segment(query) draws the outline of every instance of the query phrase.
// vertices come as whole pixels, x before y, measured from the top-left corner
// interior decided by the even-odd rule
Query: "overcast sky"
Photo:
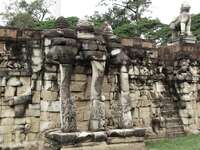
[[[154,18],[159,18],[163,23],[167,23],[167,24],[175,17],[179,14],[181,4],[185,1],[187,1],[191,6],[191,13],[195,14],[196,13],[200,13],[200,0],[152,0],[152,5],[150,8],[150,13],[149,11],[146,15],[151,17]],[[54,9],[52,9],[52,14],[56,15],[57,14],[61,15],[66,17],[69,16],[77,16],[80,18],[84,18],[84,16],[88,15],[88,16],[93,14],[95,11],[99,11],[101,12],[105,11],[105,8],[103,8],[97,7],[97,5],[100,0],[60,0],[60,11],[59,12],[57,8],[56,10],[56,5],[52,7],[54,7]],[[4,3],[8,3],[14,0],[0,0],[0,2],[2,2],[0,6],[0,10],[3,9],[4,6],[3,5]],[[34,0],[26,0],[29,1],[29,2]],[[59,0],[54,0],[58,2]],[[3,22],[3,20],[0,21],[1,22]],[[51,1],[53,0],[48,0]],[[56,12],[57,9],[57,13]]]
[[[87,15],[91,15],[93,14],[95,10],[101,11],[105,11],[97,7],[99,0],[61,0],[61,10],[60,14],[64,16],[77,16],[81,18],[82,18]],[[151,13],[148,13],[148,16],[150,16],[153,18],[158,18],[164,23],[169,23],[175,17],[179,14],[181,4],[187,0],[152,0],[153,3],[150,9]],[[200,13],[200,0],[189,0],[187,1],[191,6],[191,13]]]

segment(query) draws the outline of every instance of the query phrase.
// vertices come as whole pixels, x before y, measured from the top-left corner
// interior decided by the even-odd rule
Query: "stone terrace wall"
[[[184,131],[192,132],[200,129],[200,114],[199,109],[200,105],[199,96],[199,65],[198,56],[200,48],[196,45],[177,45],[160,49],[156,49],[151,42],[138,39],[124,39],[122,42],[123,49],[128,55],[131,61],[128,65],[128,78],[130,90],[130,104],[134,127],[143,127],[147,128],[147,138],[170,136],[184,133]],[[47,62],[45,58],[45,52],[49,50],[51,41],[47,40],[43,40],[40,31],[21,30],[5,28],[1,28],[0,31],[0,89],[1,93],[0,106],[0,147],[4,148],[9,147],[39,146],[35,143],[41,140],[45,132],[51,129],[60,128],[60,114],[59,89],[60,73],[58,64]],[[74,68],[71,86],[71,91],[76,103],[77,124],[79,130],[84,131],[88,130],[90,106],[91,67],[88,62],[77,61]],[[103,88],[103,92],[106,108],[106,128],[112,129],[116,128],[120,128],[120,122],[119,85],[119,66],[114,64],[110,58],[107,62],[107,67],[104,79]]]

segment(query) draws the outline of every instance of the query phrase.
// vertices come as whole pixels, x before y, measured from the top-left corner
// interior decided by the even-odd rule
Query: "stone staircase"
[[[178,106],[178,104],[175,97],[174,96],[175,93],[172,93],[175,91],[172,89],[170,90],[166,90],[166,93],[164,93],[164,96],[161,101],[162,106],[161,109],[161,114],[165,121],[165,136],[168,137],[175,137],[179,136],[184,135],[184,130],[182,121],[179,115]]]

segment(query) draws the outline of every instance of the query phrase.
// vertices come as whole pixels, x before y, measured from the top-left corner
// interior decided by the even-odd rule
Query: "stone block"
[[[26,123],[26,118],[15,118],[14,123],[16,125],[25,125]]]
[[[15,136],[14,141],[17,143],[23,143],[21,142],[25,141],[25,136],[26,138],[25,134],[20,131],[16,131],[15,134],[14,138]]]
[[[123,46],[130,47],[142,47],[142,43],[141,39],[134,39],[128,38],[126,39],[122,39],[121,42]]]
[[[32,103],[35,104],[39,104],[41,99],[41,92],[39,91],[34,91],[33,94],[32,99]]]
[[[29,141],[34,141],[38,140],[39,136],[37,133],[28,133],[26,136],[26,140]]]
[[[26,117],[39,117],[40,115],[40,110],[31,109],[27,109],[26,112]]]
[[[46,112],[44,111],[51,112],[60,112],[60,101],[41,101],[41,111]]]
[[[2,118],[0,122],[1,126],[7,126],[8,125],[9,126],[14,124],[14,118]]]
[[[81,131],[87,131],[88,129],[89,124],[88,121],[80,121],[82,122],[77,122],[77,128]]]
[[[4,134],[2,135],[3,139],[3,143],[5,144],[12,143],[13,142],[13,138],[14,138],[12,134],[10,133],[6,134]]]
[[[46,47],[51,45],[51,39],[45,38],[44,41],[44,46]]]
[[[71,84],[70,91],[75,92],[80,92],[84,91],[86,87],[86,83],[84,82],[76,82],[72,81]]]
[[[96,143],[98,142],[91,142],[89,143],[85,143],[85,147],[84,145],[81,147],[75,147],[71,146],[65,147],[65,146],[60,149],[63,150],[95,150],[93,149],[98,150],[111,150],[113,149],[108,149],[107,144],[104,142],[99,143],[101,142]]]
[[[74,81],[82,81],[83,82],[87,80],[87,75],[83,74],[74,74],[73,76],[72,74],[71,80]]]
[[[35,132],[36,133],[40,131],[40,122],[38,121],[36,122],[32,122],[30,125],[30,132]]]
[[[2,119],[3,118],[8,118],[16,116],[15,115],[14,109],[10,108],[9,109],[3,110],[0,115]]]
[[[41,112],[41,113],[40,117],[41,121],[49,121],[50,119],[50,115],[49,117],[50,113],[48,112]]]
[[[28,109],[33,110],[40,110],[40,104],[29,104],[28,107]]]
[[[7,82],[7,86],[16,87],[22,86],[22,82],[17,78],[16,77],[12,77],[10,78],[9,78]]]
[[[51,72],[56,73],[58,69],[58,66],[53,64],[45,64],[44,67],[46,72]]]
[[[144,140],[144,138],[142,137],[129,137],[121,138],[117,137],[113,137],[108,140],[108,144],[119,144],[132,143],[143,142]]]
[[[41,121],[40,124],[40,132],[43,132],[50,129],[58,128],[59,126],[53,121]]]
[[[44,101],[55,101],[59,99],[58,94],[58,92],[48,91],[43,90],[41,93],[41,96]]]
[[[34,90],[39,91],[41,91],[43,87],[43,86],[42,82],[44,81],[38,80],[36,82],[36,89]]]
[[[45,79],[44,83],[43,90],[50,91],[57,91],[58,92],[59,91],[58,82],[56,81],[46,81]]]
[[[151,42],[143,41],[142,44],[143,49],[144,48],[148,48],[149,49],[153,48],[153,43]]]
[[[76,114],[77,116],[76,117],[77,121],[78,121],[82,122],[83,120],[84,110],[83,109],[79,109]]]
[[[75,101],[82,101],[86,100],[84,94],[84,92],[72,92],[71,95],[71,97],[75,99]]]
[[[2,29],[4,28],[0,29],[0,37],[8,37],[16,39],[17,37],[17,30],[15,29]]]
[[[53,90],[52,89],[52,81],[44,81],[44,85],[43,89],[49,91]]]
[[[90,73],[91,75],[91,68],[88,64],[88,66],[83,66],[77,65],[76,67],[75,65],[74,72],[76,74],[89,74]]]
[[[4,126],[0,126],[0,135],[4,134],[8,134],[14,132],[14,126],[12,125],[8,126],[8,125]]]
[[[9,87],[9,86],[5,88],[5,97],[8,97],[6,98],[10,97],[14,97],[16,92],[16,87]]]
[[[20,77],[20,82],[21,82],[23,86],[17,87],[17,95],[21,95],[27,92],[27,90],[31,88],[31,78],[29,77]]]
[[[43,50],[39,49],[34,48],[33,51],[33,56],[36,57],[41,57],[42,55],[42,51]]]
[[[49,117],[50,119],[48,120],[52,121],[52,120],[58,125],[60,125],[60,113],[56,113],[52,112],[54,113],[49,113]]]
[[[32,64],[32,67],[31,65],[33,72],[33,73],[37,73],[41,71],[42,69],[42,64]]]
[[[45,73],[44,76],[44,80],[48,80],[52,81],[53,80],[57,80],[57,73]]]
[[[97,50],[98,48],[97,43],[94,41],[82,41],[82,49],[85,50]]]
[[[35,55],[33,58],[32,56],[32,63],[35,65],[42,64],[43,62],[43,58],[40,56],[36,57]]]
[[[91,33],[81,32],[80,31],[77,33],[77,37],[80,39],[94,39],[95,37],[95,35]]]

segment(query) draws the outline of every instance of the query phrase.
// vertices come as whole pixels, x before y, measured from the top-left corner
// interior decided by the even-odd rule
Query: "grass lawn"
[[[191,135],[191,136],[175,138],[176,139],[167,139],[159,141],[153,142],[148,142],[146,143],[147,147],[147,150],[200,150],[200,135]]]

